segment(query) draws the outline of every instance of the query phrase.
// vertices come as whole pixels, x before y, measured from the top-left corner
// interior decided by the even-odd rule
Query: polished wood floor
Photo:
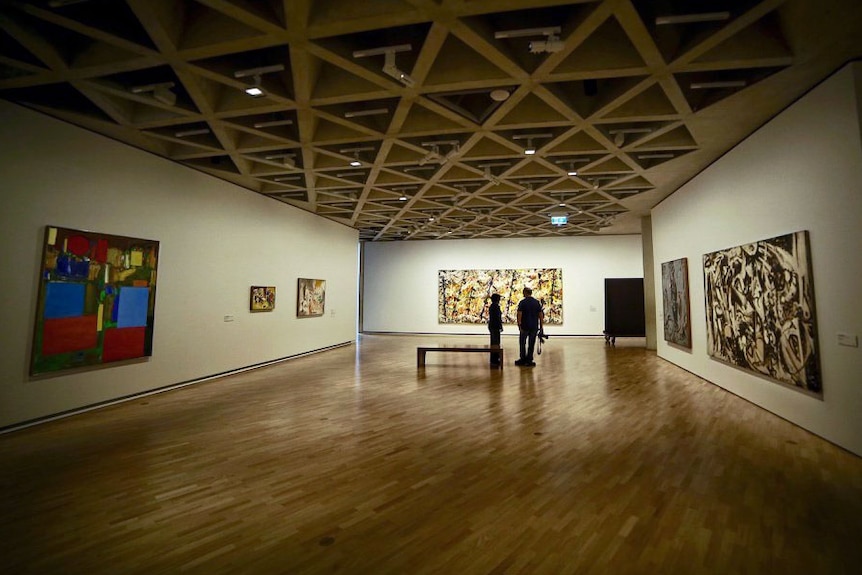
[[[479,338],[375,335],[353,345],[79,415],[0,436],[0,572],[11,574],[151,574],[160,573],[257,574],[347,573],[352,574],[629,574],[826,574],[859,573],[862,562],[862,460],[821,439],[657,358],[636,340],[618,340],[614,349],[599,339],[551,338],[535,369],[511,366],[518,342],[504,336],[510,362],[503,371],[490,369],[480,354],[432,354],[425,369],[415,367],[417,345],[483,343]]]

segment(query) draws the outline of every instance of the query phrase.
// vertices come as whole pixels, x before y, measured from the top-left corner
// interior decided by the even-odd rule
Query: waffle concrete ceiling
[[[639,233],[641,216],[846,61],[862,56],[862,9],[858,0],[585,0],[574,2],[527,0],[48,0],[0,3],[0,96],[357,229],[364,240],[526,237]],[[258,81],[266,95],[254,98],[243,91]],[[550,214],[567,214],[568,225],[551,226]],[[555,50],[536,53],[543,41]],[[531,156],[523,154],[529,143],[538,151]]]

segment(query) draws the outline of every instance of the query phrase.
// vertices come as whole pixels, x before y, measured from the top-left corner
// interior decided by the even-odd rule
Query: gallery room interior
[[[3,304],[0,308],[0,506],[4,573],[855,573],[862,558],[862,357],[860,353],[862,260],[862,9],[852,0],[711,0],[704,2],[629,0],[265,0],[44,0],[0,5],[0,204]],[[643,278],[644,335],[609,338],[608,281]],[[534,287],[546,308],[545,342],[534,367],[519,367],[515,311],[523,286]],[[432,352],[417,367],[417,348],[487,346],[489,295],[502,292],[504,369],[492,369],[487,353]]]

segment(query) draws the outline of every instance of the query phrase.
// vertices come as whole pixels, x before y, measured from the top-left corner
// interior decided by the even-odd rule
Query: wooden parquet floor
[[[862,460],[821,439],[656,357],[637,340],[618,340],[614,349],[599,339],[551,338],[535,369],[513,367],[518,342],[512,337],[502,339],[511,359],[503,371],[488,368],[483,354],[437,354],[417,370],[415,350],[418,345],[482,343],[477,337],[373,335],[353,345],[55,421],[0,436],[0,572],[7,574],[306,574],[327,573],[372,574],[841,574],[862,572]]]

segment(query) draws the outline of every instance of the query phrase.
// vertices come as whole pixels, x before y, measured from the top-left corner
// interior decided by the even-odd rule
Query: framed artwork
[[[298,278],[297,303],[297,317],[316,317],[324,315],[325,301],[325,292],[326,280],[314,279]]]
[[[808,233],[800,231],[703,255],[705,287],[707,345],[710,356],[784,384],[818,395],[822,394],[822,390]]]
[[[501,296],[500,305],[504,323],[513,324],[517,323],[517,307],[522,297],[523,287],[530,287],[533,291],[533,297],[542,303],[545,315],[544,324],[562,324],[562,269],[529,269],[481,270],[438,270],[438,323],[481,324],[487,323],[491,295],[498,292]]]
[[[250,293],[250,311],[254,312],[263,311],[273,311],[275,307],[276,288],[273,286],[251,286]]]
[[[152,349],[159,242],[155,241],[58,227],[47,226],[44,237],[30,368],[31,375],[92,366],[153,355]]]
[[[663,311],[664,339],[668,342],[691,349],[691,334],[690,301],[688,282],[688,272],[687,257],[662,263],[662,289]]]

